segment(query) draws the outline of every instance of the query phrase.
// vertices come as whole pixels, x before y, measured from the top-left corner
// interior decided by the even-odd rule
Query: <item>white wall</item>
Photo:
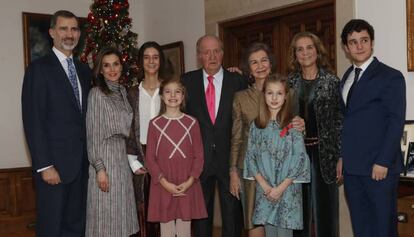
[[[1,31],[0,38],[0,72],[1,70],[0,102],[0,169],[9,168],[30,166],[30,160],[26,149],[26,145],[23,133],[21,114],[21,88],[24,71],[23,40],[22,19],[22,12],[28,12],[52,14],[56,11],[62,9],[66,9],[71,11],[78,16],[86,17],[89,12],[89,7],[93,0],[72,0],[68,1],[62,0],[19,0],[7,2],[7,6],[0,7],[0,27]],[[143,27],[143,13],[142,0],[130,1],[130,15],[133,21],[133,31],[139,34],[139,37],[144,34],[140,31]]]
[[[374,55],[378,57],[379,60],[401,71],[405,76],[407,88],[407,111],[406,116],[407,120],[414,120],[414,72],[407,72],[407,45],[406,10],[406,0],[397,0],[393,1],[385,0],[355,0],[356,8],[356,17],[365,19],[374,27],[375,33]],[[373,10],[373,6],[375,6],[375,10]]]
[[[144,28],[140,30],[145,34],[139,40],[140,43],[151,40],[156,41],[160,44],[166,44],[178,41],[183,41],[184,47],[185,71],[193,70],[197,68],[195,43],[199,37],[205,34],[204,11],[204,0],[182,0],[178,1],[158,0],[144,0],[141,7],[143,8],[141,16],[144,22]]]
[[[23,41],[22,18],[22,12],[46,13],[51,14],[60,9],[68,9],[80,16],[85,16],[88,12],[90,0],[57,1],[51,0],[20,0],[7,2],[7,6],[0,7],[0,27],[1,31],[0,58],[1,84],[0,89],[0,109],[1,113],[0,118],[0,168],[25,167],[30,165],[25,143],[21,119],[21,105],[20,101],[22,80],[24,73]]]

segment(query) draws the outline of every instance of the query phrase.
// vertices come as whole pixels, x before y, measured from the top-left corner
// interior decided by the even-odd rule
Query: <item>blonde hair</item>
[[[289,124],[293,117],[291,106],[291,98],[289,95],[289,88],[288,81],[287,77],[281,74],[276,73],[270,75],[268,79],[264,83],[263,88],[263,92],[259,100],[259,114],[255,120],[255,124],[258,128],[262,129],[266,128],[270,120],[271,114],[269,109],[265,101],[265,96],[264,94],[269,84],[274,83],[281,83],[284,87],[286,95],[284,104],[282,106],[278,114],[276,119],[280,126],[280,127],[284,127]]]
[[[292,40],[289,48],[288,55],[288,67],[291,73],[292,72],[297,72],[301,71],[301,67],[296,57],[296,44],[299,39],[306,38],[310,38],[312,41],[316,49],[317,55],[317,59],[316,63],[318,67],[330,72],[332,72],[332,70],[331,66],[329,62],[329,57],[327,52],[322,42],[319,37],[314,34],[310,32],[304,31],[306,32],[300,32],[295,35]]]

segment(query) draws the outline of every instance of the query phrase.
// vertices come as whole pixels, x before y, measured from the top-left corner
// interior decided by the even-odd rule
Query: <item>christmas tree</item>
[[[123,66],[126,73],[120,80],[125,86],[130,86],[137,77],[138,72],[137,59],[136,57],[138,49],[137,39],[138,35],[130,31],[132,21],[128,13],[129,5],[128,0],[95,0],[90,7],[90,12],[87,19],[88,21],[86,31],[85,45],[81,56],[81,60],[92,65],[100,49],[110,46],[117,48],[121,53]]]

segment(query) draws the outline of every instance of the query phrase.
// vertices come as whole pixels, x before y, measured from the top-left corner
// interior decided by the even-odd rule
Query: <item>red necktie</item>
[[[206,99],[208,110],[210,117],[211,120],[214,125],[215,121],[215,87],[213,83],[214,77],[209,75],[207,78],[208,80],[208,84],[205,94],[206,92]]]

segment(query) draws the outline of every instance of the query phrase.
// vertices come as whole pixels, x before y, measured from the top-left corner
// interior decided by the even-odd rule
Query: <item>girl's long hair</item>
[[[287,77],[283,75],[277,73],[275,74],[271,74],[264,84],[263,88],[263,92],[259,100],[259,112],[258,116],[255,120],[255,124],[258,128],[262,129],[266,128],[270,120],[271,114],[269,109],[265,101],[265,92],[270,83],[280,83],[283,85],[286,94],[285,101],[277,115],[276,119],[280,126],[282,128],[288,125],[291,121],[293,117],[291,106],[291,98],[289,90],[288,81]]]

